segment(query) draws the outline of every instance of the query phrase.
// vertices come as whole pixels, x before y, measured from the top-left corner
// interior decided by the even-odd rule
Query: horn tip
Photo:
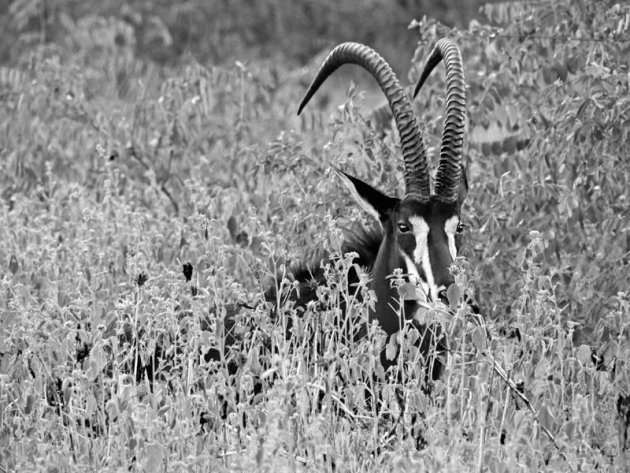
[[[314,85],[311,85],[303,97],[299,105],[297,114],[300,115],[306,106],[310,101],[314,94],[314,88],[315,90],[317,89],[312,86]]]
[[[419,81],[416,85],[413,92],[412,98],[415,99],[419,92],[422,86],[422,82]]]

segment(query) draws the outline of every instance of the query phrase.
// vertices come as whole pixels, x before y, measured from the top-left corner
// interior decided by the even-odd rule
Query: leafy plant
[[[369,224],[328,170],[333,163],[394,194],[401,176],[396,136],[372,129],[367,120],[372,91],[352,86],[344,98],[338,90],[299,119],[294,110],[313,69],[296,69],[295,50],[309,58],[340,38],[340,24],[355,24],[357,3],[324,6],[322,16],[312,15],[313,3],[226,5],[220,29],[208,28],[213,10],[194,2],[170,4],[14,1],[4,12],[3,44],[13,44],[0,71],[3,112],[0,116],[0,290],[0,465],[7,471],[147,470],[152,471],[312,470],[591,471],[625,466],[622,437],[629,384],[628,130],[630,109],[627,61],[630,9],[621,3],[566,0],[555,2],[490,4],[464,29],[452,29],[428,17],[412,22],[412,32],[419,41],[409,77],[414,79],[436,38],[453,35],[462,49],[467,73],[469,118],[466,156],[470,185],[464,251],[454,270],[460,288],[476,300],[482,313],[473,315],[463,304],[447,314],[435,308],[427,315],[444,323],[451,349],[446,375],[427,392],[409,329],[396,340],[402,352],[396,374],[385,376],[377,362],[384,339],[375,326],[364,340],[350,343],[342,313],[361,319],[372,299],[363,275],[361,300],[346,291],[351,255],[329,260],[320,267],[330,283],[312,289],[313,302],[302,307],[284,296],[297,288],[288,276],[293,261],[340,251],[343,232],[353,222]],[[443,114],[443,74],[436,70],[415,103],[433,157]],[[412,19],[404,1],[376,21],[353,26],[363,41],[389,27]],[[402,41],[389,46],[406,62]],[[276,307],[264,298],[275,283]],[[306,21],[318,32],[314,41],[304,30]],[[192,48],[198,60],[180,53]]]

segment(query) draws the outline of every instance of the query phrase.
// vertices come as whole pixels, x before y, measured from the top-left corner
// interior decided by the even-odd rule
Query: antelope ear
[[[398,203],[399,199],[389,197],[363,181],[346,173],[335,167],[333,167],[334,170],[349,190],[353,198],[362,208],[373,216],[382,223],[389,218],[391,211]]]
[[[460,208],[463,204],[467,195],[468,189],[468,182],[465,167],[463,163],[460,163],[460,167],[461,171],[460,176],[460,184],[458,194],[458,204]]]

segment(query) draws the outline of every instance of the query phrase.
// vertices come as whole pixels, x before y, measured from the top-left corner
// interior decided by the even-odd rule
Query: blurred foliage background
[[[480,0],[462,2],[455,0],[352,0],[340,2],[311,0],[288,2],[273,0],[188,0],[176,2],[165,0],[147,1],[95,0],[13,0],[3,2],[0,7],[2,38],[0,57],[3,61],[15,61],[23,50],[44,43],[62,43],[71,25],[89,16],[121,20],[133,30],[135,52],[139,57],[162,64],[177,64],[189,53],[202,63],[222,64],[236,60],[245,61],[253,58],[277,59],[294,66],[304,65],[323,49],[342,41],[359,41],[371,45],[390,59],[395,67],[407,66],[409,62],[406,52],[414,49],[417,38],[407,27],[412,19],[421,19],[425,14],[447,25],[461,27],[479,15]]]

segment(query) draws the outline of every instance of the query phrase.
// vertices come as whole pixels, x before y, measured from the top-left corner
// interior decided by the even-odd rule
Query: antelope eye
[[[401,233],[406,233],[410,231],[410,226],[407,224],[403,222],[399,222],[398,224],[398,228]]]
[[[459,233],[463,233],[464,229],[465,228],[463,223],[459,222],[456,229],[456,233],[461,234]]]

